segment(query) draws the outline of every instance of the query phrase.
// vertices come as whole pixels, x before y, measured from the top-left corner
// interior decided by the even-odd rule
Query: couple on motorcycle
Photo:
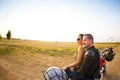
[[[73,63],[64,67],[62,68],[64,69],[61,69],[57,67],[51,67],[46,70],[48,71],[45,71],[44,76],[45,80],[101,80],[103,76],[104,72],[106,72],[105,61],[112,61],[114,58],[115,54],[112,49],[113,48],[108,48],[104,49],[102,53],[100,54],[98,50],[94,47],[94,40],[92,35],[90,34],[79,34],[78,38],[77,39],[77,43],[81,46],[79,46],[76,58],[76,61]]]
[[[78,51],[76,55],[77,55],[77,60],[73,63],[64,67],[63,66],[63,70],[67,73],[68,77],[72,80],[99,80],[100,78],[100,55],[99,51],[95,48],[94,44],[94,40],[92,35],[90,34],[79,34],[78,39],[77,37],[77,42],[80,46],[79,45]]]

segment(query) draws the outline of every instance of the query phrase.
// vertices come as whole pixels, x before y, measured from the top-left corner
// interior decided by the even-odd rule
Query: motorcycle
[[[106,61],[110,62],[111,61],[114,59],[115,53],[113,52],[113,48],[105,48],[102,52],[101,54],[100,52],[100,72],[101,76],[100,79],[94,79],[97,80],[102,80],[103,77],[106,73]],[[51,67],[49,68],[48,68],[46,72],[45,71],[44,76],[45,80],[71,80],[68,76],[65,71],[64,71],[58,67]]]
[[[103,50],[100,54],[100,79],[94,79],[97,80],[102,80],[103,77],[106,73],[106,61],[109,62],[113,60],[115,55],[115,52],[114,54],[113,48],[109,47],[111,48],[107,48],[103,49]],[[51,67],[46,70],[48,71],[45,71],[44,76],[45,80],[72,80],[68,77],[67,73],[58,67]],[[112,36],[111,38],[108,39],[108,42],[112,42],[113,40]]]
[[[102,52],[101,54],[100,52],[100,75],[101,73],[100,79],[94,79],[97,80],[102,80],[103,77],[106,73],[106,61],[110,62],[111,61],[114,59],[115,53],[113,52],[113,48],[105,48]],[[45,71],[44,76],[45,80],[71,80],[68,76],[65,71],[64,71],[58,67],[51,67],[49,68],[48,68],[46,72]]]

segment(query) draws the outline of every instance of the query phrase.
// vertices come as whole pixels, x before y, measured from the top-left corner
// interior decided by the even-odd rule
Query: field
[[[19,40],[13,39],[11,40],[4,40],[0,41],[0,80],[44,80],[43,75],[43,74],[47,69],[48,68],[52,66],[60,67],[61,68],[66,65],[70,63],[74,62],[73,55],[77,50],[78,45],[74,42],[49,42],[37,41],[23,40]],[[99,50],[100,51],[104,48],[109,47],[113,47],[113,49],[116,54],[114,60],[110,62],[107,62],[107,73],[103,80],[120,80],[120,43],[95,43],[95,45]]]

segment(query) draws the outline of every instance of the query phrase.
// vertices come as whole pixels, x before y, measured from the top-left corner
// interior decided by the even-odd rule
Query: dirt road
[[[42,80],[43,78],[42,79],[44,68],[45,70],[44,65],[41,65],[41,60],[37,59],[33,59],[36,57],[30,57],[30,55],[27,55],[27,53],[23,56],[18,56],[20,57],[13,56],[9,56],[1,57],[0,60],[0,80],[9,80],[7,79],[12,80]]]
[[[46,70],[48,67],[52,66],[63,67],[63,66],[72,62],[74,61],[69,59],[72,57],[56,57],[40,54],[34,54],[22,52],[21,51],[19,55],[13,54],[14,55],[10,55],[0,56],[0,80],[44,80],[43,75],[43,74]],[[119,77],[120,71],[120,62],[119,64],[120,54],[118,53],[117,53],[114,60],[112,62],[108,62],[107,65],[107,73],[106,78],[102,79],[105,80],[120,80],[120,75]],[[120,47],[119,47],[114,50],[117,52],[120,52],[119,48],[120,48]],[[64,60],[64,64],[63,62]]]

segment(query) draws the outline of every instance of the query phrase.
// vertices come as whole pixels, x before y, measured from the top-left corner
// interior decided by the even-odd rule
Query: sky
[[[85,34],[89,33],[93,35],[95,43],[96,42],[107,42],[109,38],[112,38],[114,42],[120,42],[120,0],[0,0],[0,34],[4,37],[6,37],[6,34],[10,29],[12,34],[12,38],[28,39],[32,40],[51,41],[56,41],[71,42],[75,42],[78,35],[78,34],[82,33]]]

